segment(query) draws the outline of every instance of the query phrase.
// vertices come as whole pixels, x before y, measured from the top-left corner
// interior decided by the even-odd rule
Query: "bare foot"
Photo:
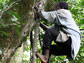
[[[48,61],[48,59],[43,55],[41,55],[38,51],[34,52],[36,53],[37,57],[39,57],[43,63],[47,63]]]

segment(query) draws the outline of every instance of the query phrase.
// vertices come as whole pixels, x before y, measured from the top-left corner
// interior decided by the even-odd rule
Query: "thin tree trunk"
[[[36,63],[36,59],[35,52],[37,49],[37,45],[39,32],[39,28],[37,27],[39,27],[39,23],[37,22],[33,32],[33,42],[32,47],[33,45],[32,50],[32,59],[31,63]]]
[[[36,20],[35,28],[34,29],[32,39],[33,37],[32,49],[32,57],[31,55],[32,58],[31,63],[36,63],[36,57],[35,52],[37,49],[37,45],[39,33],[39,19]],[[43,11],[47,0],[40,0],[41,4],[42,2],[42,7],[40,7]]]

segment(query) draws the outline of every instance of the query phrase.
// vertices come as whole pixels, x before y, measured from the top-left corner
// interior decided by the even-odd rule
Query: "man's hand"
[[[37,2],[34,7],[34,9],[37,11],[35,12],[39,12],[40,8],[39,10],[39,7],[41,3],[39,2]]]
[[[39,2],[37,2],[34,7],[35,11],[35,15],[34,13],[35,17],[35,21],[38,17],[39,18],[40,7],[39,9],[39,7],[41,3]]]

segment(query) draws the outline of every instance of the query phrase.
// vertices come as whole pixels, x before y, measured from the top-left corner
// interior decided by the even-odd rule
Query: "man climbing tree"
[[[66,55],[69,60],[75,60],[75,58],[79,50],[81,41],[81,35],[78,27],[72,17],[72,15],[70,11],[68,9],[68,4],[65,2],[60,2],[56,4],[56,10],[54,11],[48,11],[50,12],[43,11],[39,9],[39,5],[42,3],[37,3],[34,8],[35,8],[37,16],[38,17],[45,21],[53,22],[53,24],[51,28],[46,27],[44,24],[40,23],[40,25],[46,32],[43,39],[43,52],[42,56],[38,51],[35,52],[37,56],[41,59],[42,63],[49,63],[49,61],[51,54],[59,56],[60,55]],[[56,43],[56,45],[51,45],[52,41],[55,41]]]

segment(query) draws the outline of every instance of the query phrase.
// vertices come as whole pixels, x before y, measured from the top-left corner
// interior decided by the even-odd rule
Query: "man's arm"
[[[47,26],[40,22],[40,26],[43,30],[47,31],[45,30],[49,29]]]

